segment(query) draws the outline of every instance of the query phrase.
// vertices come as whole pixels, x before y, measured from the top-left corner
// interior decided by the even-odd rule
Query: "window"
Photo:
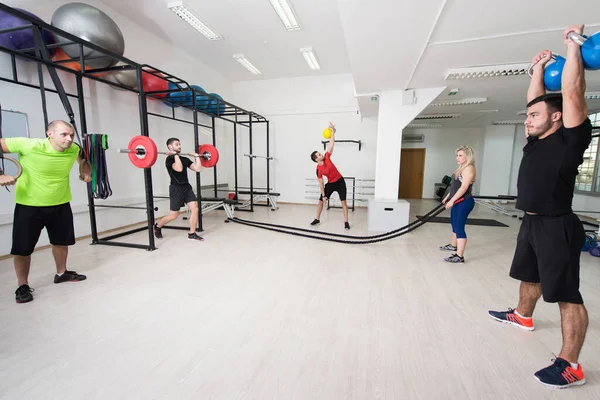
[[[579,174],[577,177],[575,187],[576,192],[600,194],[600,180],[599,171],[600,167],[598,164],[599,156],[598,154],[600,137],[600,112],[589,115],[590,121],[595,128],[592,133],[593,135],[592,140],[588,148],[584,154],[584,160],[582,164],[579,168]]]

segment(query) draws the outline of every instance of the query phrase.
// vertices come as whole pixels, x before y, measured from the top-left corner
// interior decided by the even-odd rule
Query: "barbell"
[[[567,36],[571,40],[581,46],[581,52],[583,65],[586,70],[596,70],[600,69],[600,31],[591,36],[580,35],[574,32],[570,32]],[[551,56],[554,62],[546,66],[544,73],[544,83],[547,90],[554,91],[560,91],[562,82],[562,74],[566,60],[565,58],[553,52]],[[528,70],[528,74],[531,78],[533,74],[533,68],[535,64],[531,64]]]
[[[119,149],[118,153],[128,153],[131,163],[138,168],[151,168],[156,162],[159,154],[164,155],[170,155],[166,152],[159,152],[155,142],[150,138],[146,136],[135,136],[130,141],[127,149]],[[217,148],[209,144],[203,144],[198,147],[198,153],[201,160],[201,165],[206,168],[210,168],[216,165],[219,159],[219,154]],[[183,153],[183,155],[187,155],[191,157],[196,157],[196,153]]]

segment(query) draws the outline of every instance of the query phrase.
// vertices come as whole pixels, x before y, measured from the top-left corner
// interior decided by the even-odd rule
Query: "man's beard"
[[[540,136],[544,134],[550,130],[553,124],[549,119],[545,124],[539,126],[532,131],[527,130],[528,135],[533,136]]]

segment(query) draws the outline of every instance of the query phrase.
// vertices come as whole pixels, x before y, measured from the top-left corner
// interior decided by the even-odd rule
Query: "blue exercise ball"
[[[208,97],[204,96],[205,95],[196,94],[196,109],[202,111],[204,111],[208,105],[209,101]],[[192,88],[202,93],[205,93],[204,89],[201,87],[197,85],[191,85],[191,89]],[[186,105],[189,106],[193,106],[193,96],[191,96],[190,99]]]
[[[208,105],[207,111],[212,114],[220,115],[224,113],[225,111],[225,104],[216,100],[212,98],[210,98],[209,107]],[[222,100],[224,99],[219,95],[215,93],[211,93],[209,94],[217,99]]]
[[[14,50],[21,50],[35,47],[33,32],[33,28],[26,28],[24,29],[0,34],[0,46],[2,46]],[[0,12],[0,30],[29,25],[30,22],[14,16],[1,10]],[[52,32],[42,29],[41,31],[43,43],[47,45],[54,44],[57,42]],[[32,13],[22,9],[16,8],[14,9],[42,22],[44,21]],[[48,49],[51,57],[55,55],[56,51],[56,48]],[[33,50],[29,52],[25,53],[34,57],[35,53]]]
[[[173,97],[172,99],[170,95],[182,93],[180,92],[175,92],[173,93],[169,93],[166,95],[166,99],[161,99],[162,102],[166,105],[172,108],[176,108],[180,107],[180,105],[174,102]],[[168,90],[174,90],[178,89],[178,86],[170,82],[168,84]]]
[[[56,10],[53,14],[51,24],[60,29],[120,56],[124,54],[125,45],[123,36],[121,31],[115,22],[105,13],[99,9],[90,5],[83,3],[67,3]],[[118,60],[105,56],[86,60],[85,65],[94,68],[104,68],[112,66],[116,64]],[[66,45],[61,47],[64,52],[69,56],[73,58],[80,58],[80,45]],[[88,58],[101,56],[101,53],[83,46],[83,58]],[[65,38],[58,36],[59,41],[68,41]]]
[[[167,95],[167,98],[172,102],[183,105],[192,99],[192,92],[189,90],[182,91],[172,92]],[[176,90],[180,87],[173,83],[169,82],[168,87],[169,90]]]

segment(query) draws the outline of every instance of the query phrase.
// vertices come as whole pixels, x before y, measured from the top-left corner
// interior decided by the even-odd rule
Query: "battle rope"
[[[251,224],[293,230],[315,234],[344,238],[360,240],[382,238],[394,234],[421,222],[422,219],[429,219],[433,213],[443,206],[440,204],[421,217],[405,226],[397,229],[380,234],[367,236],[356,236],[332,233],[330,232],[315,231],[315,230],[283,225],[272,224],[264,222],[248,220],[245,220],[235,217],[233,219]]]
[[[92,196],[97,199],[105,199],[111,196],[112,192],[109,181],[107,164],[106,159],[106,151],[108,148],[108,140],[107,135],[99,134],[88,134],[84,136],[85,146],[85,158],[90,162],[91,168],[92,181],[88,187]]]
[[[366,238],[377,238],[368,240],[345,240],[309,235],[296,232],[291,232],[287,230],[272,228],[267,225],[271,224],[261,225],[265,223],[242,220],[237,218],[229,219],[234,222],[245,225],[276,232],[314,239],[346,244],[371,244],[395,238],[408,233],[418,228],[423,225],[428,221],[445,210],[444,205],[440,204],[424,216],[401,228],[383,234],[371,236],[366,236]],[[314,234],[321,234],[333,236],[352,238],[362,238],[359,236],[352,236],[335,234],[331,233],[310,231]],[[289,229],[303,231],[308,231],[302,228],[284,226],[280,226]]]

